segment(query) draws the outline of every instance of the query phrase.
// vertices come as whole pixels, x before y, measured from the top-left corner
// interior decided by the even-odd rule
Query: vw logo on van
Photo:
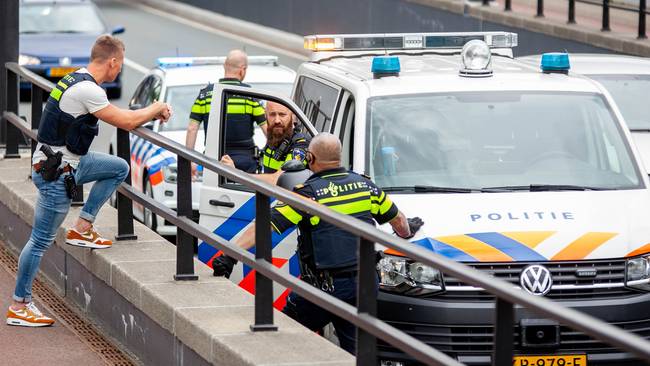
[[[532,295],[542,296],[547,294],[551,289],[553,282],[550,271],[544,266],[535,264],[525,267],[520,276],[520,283],[522,288]]]

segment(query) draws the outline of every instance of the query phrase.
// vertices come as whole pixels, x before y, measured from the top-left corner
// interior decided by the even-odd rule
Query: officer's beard
[[[287,127],[283,127],[281,131],[277,128],[269,126],[270,128],[267,138],[268,139],[267,144],[272,148],[276,148],[280,145],[283,140],[290,140],[292,136],[293,131],[293,127],[290,123]]]

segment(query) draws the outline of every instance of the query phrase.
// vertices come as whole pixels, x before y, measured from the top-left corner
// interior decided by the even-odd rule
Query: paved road
[[[42,328],[27,328],[4,325],[4,318],[3,323],[0,327],[0,354],[2,358],[0,364],[5,365],[55,365],[59,366],[74,365],[94,366],[105,365],[105,362],[59,320],[53,326]],[[7,294],[13,293],[15,282],[15,277],[0,265],[0,294],[3,294],[0,306],[3,315],[10,303]],[[42,306],[40,302],[36,301],[37,306],[48,315],[52,315],[52,312]]]
[[[295,69],[303,61],[282,54],[275,50],[263,48],[247,43],[236,37],[231,38],[224,36],[222,32],[210,29],[204,26],[196,26],[175,16],[125,2],[109,0],[94,0],[102,12],[110,28],[116,25],[124,25],[127,31],[119,37],[125,42],[126,52],[126,58],[133,62],[127,62],[123,69],[122,79],[124,85],[121,99],[112,101],[118,106],[126,107],[137,85],[143,76],[142,69],[149,69],[155,66],[157,57],[180,55],[185,56],[223,56],[232,48],[244,48],[249,55],[278,55],[281,63]],[[93,146],[96,151],[108,151],[108,143],[115,129],[104,123],[100,128],[100,134]],[[27,103],[21,103],[21,114],[29,117],[29,107]]]

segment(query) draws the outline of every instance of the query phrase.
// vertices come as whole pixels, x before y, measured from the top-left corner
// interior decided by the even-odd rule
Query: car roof
[[[92,3],[91,1],[87,0],[21,0],[21,3],[28,4],[73,4]]]
[[[642,57],[624,55],[610,54],[569,54],[571,71],[587,75],[603,74],[616,74],[620,75],[643,74],[650,74],[650,59]],[[542,55],[535,55],[531,56],[522,57],[521,60],[529,63],[538,65]]]
[[[530,65],[505,56],[493,55],[492,60],[493,75],[489,77],[465,77],[460,75],[461,59],[459,54],[400,54],[401,73],[398,77],[391,76],[375,79],[371,71],[371,65],[374,55],[346,58],[334,58],[316,63],[312,63],[314,69],[333,73],[343,77],[355,79],[367,86],[371,96],[444,92],[519,90],[600,92],[599,88],[590,80],[583,77],[574,77],[561,74],[544,74],[537,68]]]
[[[223,65],[201,65],[199,66],[192,66],[168,68],[156,68],[159,72],[164,73],[167,86],[190,85],[203,85],[209,82],[214,82],[223,77],[224,72]],[[246,76],[244,82],[249,83],[293,83],[296,74],[293,70],[281,65],[276,66],[266,65],[249,65],[247,69]]]

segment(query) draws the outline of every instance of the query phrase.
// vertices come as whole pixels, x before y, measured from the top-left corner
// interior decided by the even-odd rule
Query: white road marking
[[[247,43],[251,45],[269,50],[275,52],[303,61],[307,61],[310,59],[304,55],[280,48],[274,47],[251,38],[241,36],[201,24],[198,24],[192,21],[177,15],[167,13],[143,4],[137,4],[124,0],[116,0],[119,2],[130,6],[135,7],[158,16],[170,19],[177,22],[191,27],[234,40]]]
[[[125,57],[124,60],[124,65],[134,70],[143,74],[145,74],[149,72],[149,68],[145,67],[146,66],[141,65],[134,61]]]

